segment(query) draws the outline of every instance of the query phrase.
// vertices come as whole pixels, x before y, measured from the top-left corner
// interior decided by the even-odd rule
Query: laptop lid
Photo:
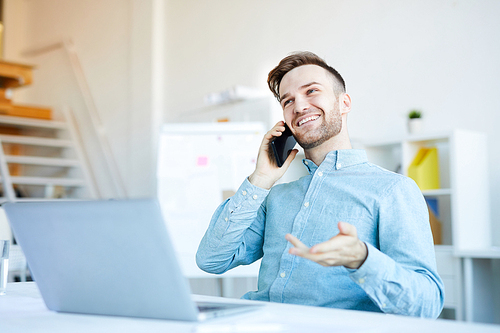
[[[195,321],[198,317],[198,310],[191,298],[189,287],[181,271],[157,201],[152,199],[137,200],[80,201],[8,203],[3,205],[15,237],[25,253],[30,269],[47,306],[50,310],[65,312]]]

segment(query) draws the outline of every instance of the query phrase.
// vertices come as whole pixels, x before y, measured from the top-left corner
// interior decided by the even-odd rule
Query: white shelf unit
[[[76,135],[76,130],[66,113],[67,121],[59,121],[35,119],[10,116],[0,116],[0,163],[2,195],[1,201],[18,201],[47,200],[59,198],[70,199],[93,198],[97,197],[95,185],[88,168],[83,151]],[[54,196],[54,191],[60,192]]]
[[[427,147],[434,147],[438,148],[440,184],[440,189],[422,191],[425,199],[437,199],[439,219],[442,224],[442,245],[435,246],[438,270],[445,283],[445,308],[453,310],[455,319],[461,320],[464,315],[463,305],[464,301],[462,275],[462,261],[457,253],[465,251],[487,251],[491,246],[489,194],[487,164],[487,139],[485,134],[476,132],[461,130],[453,130],[452,132],[433,135],[418,135],[395,139],[362,142],[360,147],[367,151],[369,161],[390,170],[407,175],[409,167],[420,148]]]
[[[197,109],[184,112],[169,121],[174,123],[195,122],[263,122],[266,130],[271,129],[277,121],[284,119],[280,105],[272,96],[264,97],[233,101],[221,104],[206,106]]]

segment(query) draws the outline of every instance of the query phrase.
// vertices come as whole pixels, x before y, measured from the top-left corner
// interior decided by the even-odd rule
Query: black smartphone
[[[285,124],[285,130],[281,136],[275,138],[271,143],[272,149],[278,166],[281,167],[296,144],[296,141],[293,136],[292,133],[287,124]]]

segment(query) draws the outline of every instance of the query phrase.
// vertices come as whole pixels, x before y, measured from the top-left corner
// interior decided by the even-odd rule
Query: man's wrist
[[[367,259],[368,253],[367,245],[363,242],[359,240],[359,243],[358,243],[360,251],[358,253],[358,259],[352,261],[349,265],[345,265],[345,267],[352,269],[359,269]]]
[[[256,175],[254,171],[248,178],[248,180],[252,185],[268,190],[274,185],[274,182],[269,180],[264,177]]]

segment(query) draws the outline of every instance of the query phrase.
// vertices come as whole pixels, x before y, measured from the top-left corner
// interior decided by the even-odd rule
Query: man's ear
[[[340,96],[339,100],[340,108],[340,113],[342,114],[346,114],[350,112],[351,110],[351,100],[350,96],[346,93],[342,93]]]

